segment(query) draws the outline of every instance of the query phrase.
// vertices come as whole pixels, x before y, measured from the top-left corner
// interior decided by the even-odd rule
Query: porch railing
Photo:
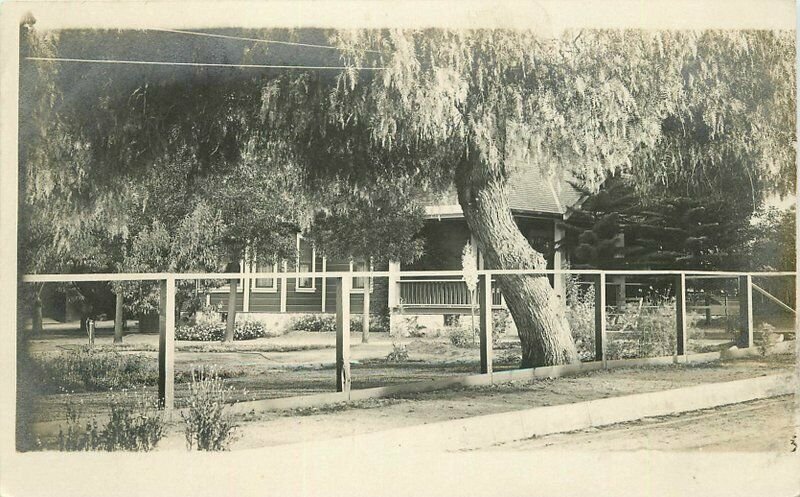
[[[404,307],[455,308],[469,308],[473,304],[471,295],[465,282],[461,279],[404,279],[397,282],[399,286],[399,296]],[[502,296],[498,287],[492,285],[492,306],[498,307],[503,305]],[[478,305],[476,294],[474,305]]]

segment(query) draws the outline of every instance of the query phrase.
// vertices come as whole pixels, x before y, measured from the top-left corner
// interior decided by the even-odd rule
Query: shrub
[[[642,301],[641,305],[628,305],[621,312],[620,319],[628,332],[634,334],[633,338],[621,338],[608,340],[606,348],[607,359],[617,359],[668,356],[674,354],[676,349],[675,308],[675,298],[657,297],[652,297]]]
[[[394,317],[394,335],[401,337],[412,337],[419,338],[427,336],[430,334],[429,330],[418,322],[418,316],[414,315],[407,315],[400,313]],[[436,334],[438,337],[438,332]]]
[[[448,331],[448,338],[451,344],[460,348],[468,348],[476,346],[474,331],[468,327],[460,327],[458,328],[454,328]]]
[[[514,350],[503,350],[497,357],[495,361],[498,364],[519,364],[522,358],[520,353]]]
[[[235,439],[235,427],[229,414],[225,410],[228,397],[232,389],[224,387],[223,382],[214,369],[207,370],[203,368],[192,371],[192,378],[189,384],[189,395],[187,413],[180,413],[186,425],[185,436],[187,447],[190,451],[196,446],[198,450],[214,451],[225,450]]]
[[[109,396],[111,411],[108,421],[101,429],[94,418],[84,424],[80,419],[83,412],[68,400],[66,407],[67,415],[66,432],[60,425],[58,439],[59,449],[63,451],[77,451],[98,450],[115,451],[119,450],[134,451],[151,451],[163,437],[165,424],[163,412],[159,411],[155,402],[148,401],[143,394],[136,395],[132,402],[126,391],[121,396],[117,395]]]
[[[291,323],[290,328],[294,330],[314,332],[332,332],[336,330],[336,320],[335,315],[327,314],[308,314],[295,318]]]
[[[370,323],[369,327],[370,332],[389,333],[389,315],[382,315],[370,314]],[[356,315],[351,317],[351,331],[362,332],[362,315]],[[335,316],[334,318],[334,330],[335,328]]]
[[[510,332],[516,332],[516,327],[508,310],[504,309],[492,310],[492,329],[493,343],[497,343],[500,337]]]
[[[75,351],[61,352],[54,354],[42,354],[33,357],[33,364],[36,369],[37,378],[45,385],[60,391],[103,391],[111,389],[118,390],[132,388],[138,385],[153,385],[157,383],[157,371],[149,362],[147,357],[141,354],[122,354],[114,351],[96,350],[86,345]]]
[[[210,324],[219,323],[222,321],[221,316],[221,305],[217,304],[218,305],[212,305],[204,306],[194,314],[194,324]]]
[[[445,314],[443,317],[444,327],[455,327],[460,325],[461,316],[458,314]]]
[[[111,395],[111,413],[110,418],[101,435],[102,445],[105,450],[150,451],[155,447],[164,434],[164,419],[163,412],[159,410],[156,402],[152,400],[148,401],[144,394],[137,394],[133,403],[128,401],[128,393],[124,391],[122,400],[116,395]]]
[[[594,303],[595,297],[594,285],[587,288],[580,288],[577,276],[567,278],[566,293],[567,310],[566,317],[581,361],[591,361],[595,359],[594,321],[595,317]]]
[[[291,323],[289,328],[297,331],[320,332],[332,332],[336,331],[336,318],[335,314],[308,314],[295,318]],[[370,332],[389,332],[389,320],[388,316],[380,315],[370,315]],[[350,329],[353,333],[362,331],[362,325],[363,321],[361,315],[351,315],[350,322]]]
[[[778,333],[775,332],[775,327],[768,323],[762,323],[760,327],[760,334],[759,338],[756,342],[760,355],[765,356],[771,352],[775,345],[781,341],[783,337]]]
[[[387,361],[394,362],[403,362],[408,360],[409,355],[405,344],[394,342],[392,344],[393,349],[387,356]]]
[[[226,324],[222,322],[204,321],[198,321],[193,325],[178,326],[175,331],[175,339],[187,341],[220,341],[225,337]],[[244,320],[235,323],[234,332],[234,340],[248,340],[277,335],[274,333],[270,334],[261,322]]]

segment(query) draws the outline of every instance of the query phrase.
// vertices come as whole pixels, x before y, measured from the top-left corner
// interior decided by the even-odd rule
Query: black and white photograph
[[[50,495],[694,495],[799,496],[796,235],[797,232],[797,36],[795,2],[617,0],[524,2],[376,1],[39,2],[19,0],[0,4],[0,113],[3,421],[0,496]]]

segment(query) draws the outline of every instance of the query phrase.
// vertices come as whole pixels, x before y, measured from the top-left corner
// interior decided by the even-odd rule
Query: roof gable
[[[549,216],[564,216],[568,209],[580,201],[582,194],[564,178],[544,178],[536,168],[528,168],[515,172],[509,181],[509,203],[514,213]],[[426,206],[426,217],[463,217],[455,189],[451,187],[447,191],[427,194],[421,200]]]

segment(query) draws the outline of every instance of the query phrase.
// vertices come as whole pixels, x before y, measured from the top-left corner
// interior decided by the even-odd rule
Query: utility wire
[[[147,28],[147,30],[190,35],[225,39],[245,41],[272,44],[276,44],[290,46],[296,46],[310,48],[317,48],[333,50],[341,50],[340,48],[332,46],[306,43],[283,41],[244,37],[201,32],[162,28]],[[377,50],[365,50],[366,52],[375,53],[382,53]]]
[[[54,57],[25,57],[25,60],[36,61],[63,62],[86,63],[113,64],[144,65],[171,66],[198,67],[244,68],[245,69],[255,68],[274,69],[298,69],[321,70],[341,70],[345,69],[362,70],[382,70],[386,67],[357,67],[335,66],[320,66],[286,65],[247,64],[210,63],[190,62],[151,61],[135,60],[103,59],[66,58]]]

